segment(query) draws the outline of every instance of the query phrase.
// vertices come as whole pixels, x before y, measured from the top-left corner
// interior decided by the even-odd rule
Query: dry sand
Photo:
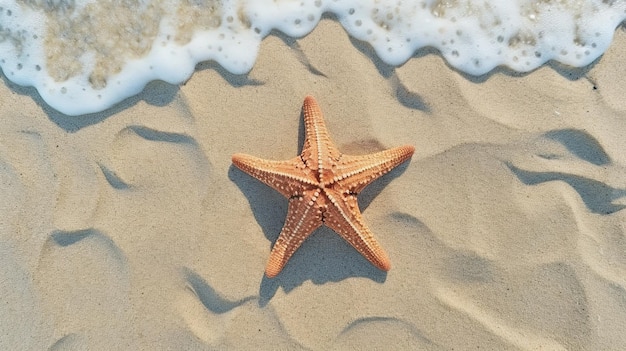
[[[619,28],[610,50],[592,66],[577,69],[548,65],[524,76],[502,69],[480,78],[467,77],[449,68],[439,56],[425,49],[399,69],[382,64],[366,46],[350,39],[336,22],[324,20],[309,36],[298,40],[275,35],[264,40],[258,62],[247,77],[231,75],[213,63],[202,64],[186,84],[179,87],[159,82],[150,83],[143,93],[104,113],[79,117],[65,117],[47,107],[32,89],[15,86],[4,79],[0,92],[0,350],[149,350],[260,349],[555,350],[626,350],[626,184],[626,65],[626,33]],[[329,229],[320,229],[306,242],[276,279],[263,278],[265,262],[284,221],[287,202],[277,193],[231,166],[231,154],[243,152],[266,158],[285,159],[296,156],[302,137],[300,107],[306,94],[314,94],[323,109],[331,135],[343,153],[359,154],[408,143],[417,147],[412,160],[367,188],[359,197],[366,221],[391,258],[393,268],[386,274],[377,270]]]

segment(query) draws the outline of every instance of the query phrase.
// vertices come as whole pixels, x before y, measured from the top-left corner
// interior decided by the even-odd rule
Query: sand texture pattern
[[[578,70],[551,64],[525,75],[501,69],[479,78],[466,76],[448,67],[439,55],[424,49],[398,69],[381,63],[367,46],[350,39],[336,22],[325,18],[309,36],[298,40],[277,35],[264,39],[256,67],[246,76],[232,75],[213,63],[200,64],[192,78],[181,87],[154,81],[140,94],[103,113],[77,117],[64,116],[47,107],[32,88],[21,88],[4,79],[0,94],[0,350],[190,350],[241,349],[366,350],[440,350],[626,350],[626,108],[625,67],[626,33],[619,28],[610,50],[592,65]],[[321,228],[305,241],[276,279],[264,277],[265,260],[284,223],[288,199],[232,166],[231,155],[240,152],[280,161],[297,156],[303,136],[301,105],[309,93],[318,100],[334,143],[345,154],[366,154],[403,144],[415,145],[413,158],[367,187],[358,198],[363,217],[394,265],[389,272],[380,271],[328,228]]]

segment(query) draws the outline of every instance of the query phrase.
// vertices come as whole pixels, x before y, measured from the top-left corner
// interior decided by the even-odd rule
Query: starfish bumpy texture
[[[305,139],[301,154],[293,159],[282,161],[267,160],[244,154],[236,154],[232,156],[232,163],[238,168],[276,190],[289,199],[287,218],[281,232],[272,249],[265,273],[269,279],[278,275],[290,258],[312,232],[323,224],[335,231],[376,267],[387,272],[391,266],[387,255],[375,239],[363,221],[357,200],[357,194],[373,181],[385,174],[411,157],[414,152],[414,146],[402,146],[367,155],[351,156],[340,153],[332,142],[326,128],[320,108],[313,97],[306,96],[303,106],[303,111],[305,126]]]

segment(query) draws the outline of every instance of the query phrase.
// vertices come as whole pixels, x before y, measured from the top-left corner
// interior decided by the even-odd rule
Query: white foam
[[[438,49],[451,66],[473,75],[484,74],[500,64],[522,72],[531,71],[551,59],[576,67],[587,65],[600,56],[610,44],[615,29],[626,17],[626,2],[619,0],[516,0],[442,0],[416,1],[368,0],[220,0],[149,0],[137,1],[91,0],[0,0],[0,65],[7,78],[20,85],[33,86],[50,106],[66,114],[77,115],[101,111],[141,91],[147,82],[158,79],[177,84],[189,79],[199,61],[214,60],[232,73],[240,74],[248,72],[255,62],[262,39],[275,29],[294,37],[301,37],[313,30],[324,12],[333,13],[351,36],[370,43],[382,60],[392,65],[401,65],[422,47],[431,46]]]

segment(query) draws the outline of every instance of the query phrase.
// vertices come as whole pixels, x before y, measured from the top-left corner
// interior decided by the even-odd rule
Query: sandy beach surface
[[[0,90],[0,350],[212,350],[216,349],[319,350],[626,350],[626,105],[625,67],[626,34],[620,27],[609,51],[591,65],[580,69],[548,64],[527,75],[499,69],[483,77],[466,76],[450,68],[433,50],[423,50],[397,69],[379,61],[368,46],[349,38],[338,23],[325,18],[311,34],[298,40],[276,34],[264,39],[257,64],[247,76],[234,76],[213,63],[200,64],[191,79],[181,86],[152,81],[142,93],[103,113],[76,117],[63,116],[46,105],[32,88],[18,87],[4,78]],[[262,276],[269,252],[284,222],[288,200],[231,165],[231,154],[242,152],[269,159],[288,159],[298,154],[303,132],[300,109],[307,94],[317,97],[333,140],[345,154],[363,154],[405,144],[417,147],[413,159],[374,183],[358,196],[365,220],[391,258],[392,268],[387,274],[376,269],[330,229],[320,228],[294,255],[282,273],[272,280]]]

